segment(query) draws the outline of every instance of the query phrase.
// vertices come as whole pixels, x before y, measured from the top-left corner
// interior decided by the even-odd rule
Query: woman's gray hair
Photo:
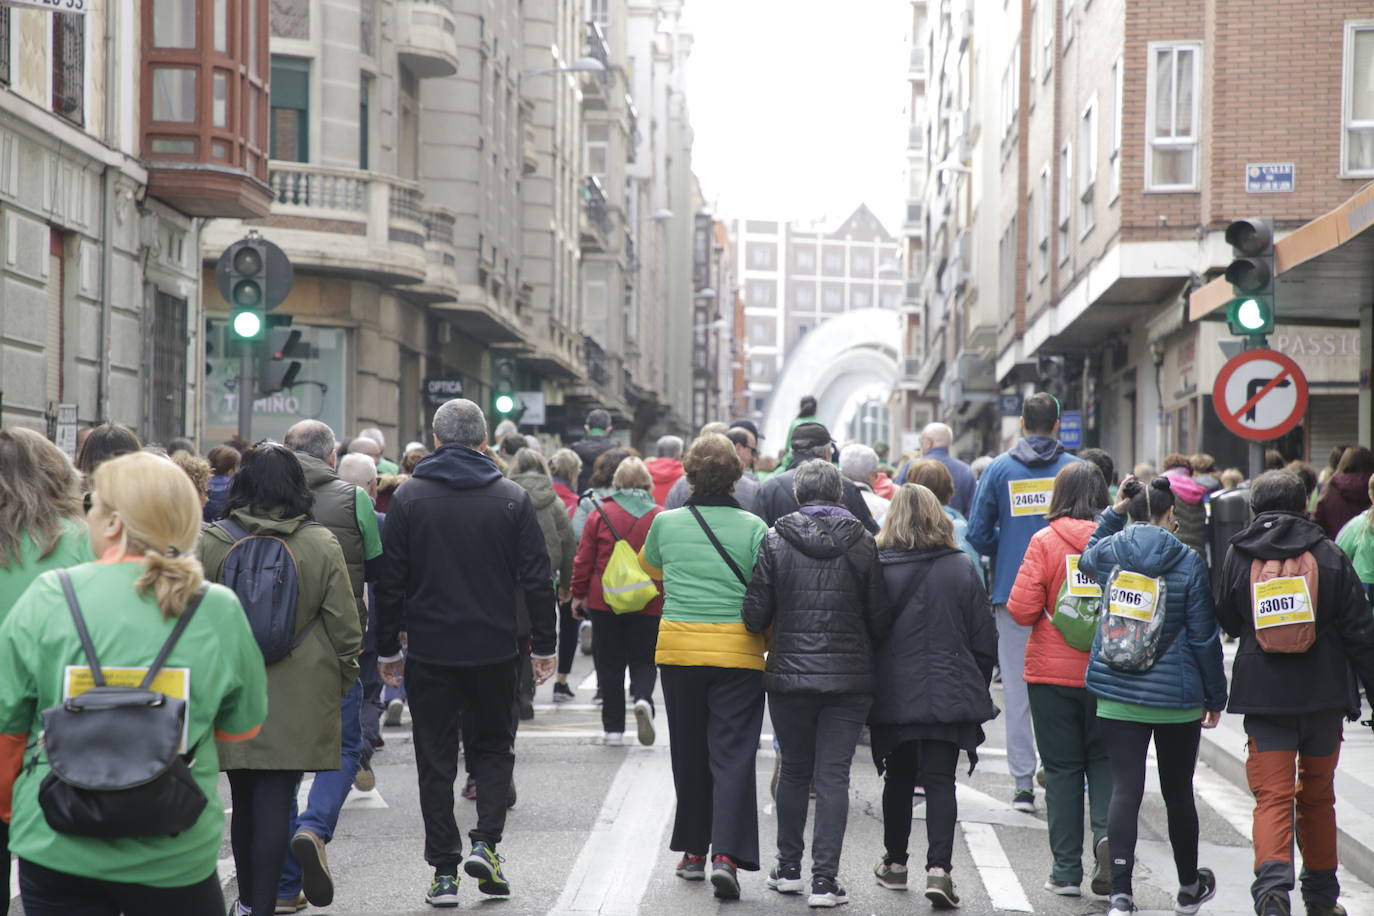
[[[845,477],[853,481],[867,483],[872,475],[877,471],[879,462],[876,451],[867,445],[860,443],[851,443],[842,449],[840,455],[840,468]]]
[[[826,461],[818,459],[814,459],[801,463],[794,471],[794,495],[799,505],[805,505],[809,503],[839,503],[843,495],[842,477],[838,468]]]
[[[559,448],[549,459],[549,467],[551,475],[571,482],[575,484],[582,468],[582,462],[577,453],[568,448]]]
[[[549,470],[544,458],[539,452],[529,448],[520,448],[512,459],[512,464],[510,472],[512,476],[519,474],[534,472],[549,477]]]
[[[471,448],[478,448],[487,436],[486,420],[482,409],[473,401],[459,398],[447,401],[436,410],[433,420],[433,433],[442,445],[455,444]]]

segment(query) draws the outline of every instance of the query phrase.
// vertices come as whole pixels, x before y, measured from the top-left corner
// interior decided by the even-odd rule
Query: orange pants
[[[1293,862],[1294,823],[1305,868],[1318,871],[1334,870],[1338,865],[1334,778],[1339,758],[1339,745],[1334,753],[1319,757],[1303,754],[1296,750],[1259,751],[1252,736],[1246,766],[1249,785],[1256,800],[1253,827],[1253,839],[1256,872],[1267,862]]]

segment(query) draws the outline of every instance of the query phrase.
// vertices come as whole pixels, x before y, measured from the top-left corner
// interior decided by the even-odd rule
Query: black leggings
[[[955,743],[935,740],[919,740],[902,743],[887,758],[882,802],[886,853],[892,861],[906,865],[912,821],[912,793],[919,779],[924,781],[926,816],[927,844],[926,869],[937,867],[951,872],[957,809],[955,779],[959,748]]]
[[[231,844],[236,867],[240,901],[251,908],[253,916],[268,916],[275,912],[278,886],[288,851],[291,831],[291,804],[303,776],[300,771],[264,770],[231,770],[226,773],[230,786],[233,809],[230,828]]]
[[[180,916],[224,916],[225,910],[223,894],[218,876],[215,872],[195,884],[179,887],[156,887],[95,879],[76,874],[58,871],[21,859],[19,863],[20,887],[25,915],[30,916],[162,916],[174,913]]]
[[[1109,847],[1112,863],[1112,893],[1131,895],[1133,868],[1138,826],[1138,817],[1144,793],[1147,752],[1152,735],[1155,745],[1160,786],[1166,808],[1168,831],[1180,885],[1189,886],[1197,880],[1199,822],[1193,792],[1193,779],[1199,750],[1201,722],[1150,724],[1099,718],[1098,726],[1106,747],[1113,778],[1113,785],[1108,824]]]
[[[559,626],[557,648],[558,661],[556,673],[564,675],[570,674],[579,644],[579,629],[581,621],[574,618],[571,611],[572,603],[568,602],[559,602]]]

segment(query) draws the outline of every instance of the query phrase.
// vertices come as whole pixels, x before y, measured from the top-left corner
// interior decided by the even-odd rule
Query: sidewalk
[[[1336,775],[1337,817],[1341,863],[1363,881],[1374,884],[1374,729],[1347,722],[1339,767]],[[1242,716],[1223,715],[1220,725],[1215,729],[1203,731],[1200,758],[1213,770],[1242,790],[1249,792],[1245,771],[1246,753],[1246,737],[1243,730]],[[1228,679],[1237,644],[1225,644],[1225,661]],[[1360,718],[1369,716],[1367,708]]]

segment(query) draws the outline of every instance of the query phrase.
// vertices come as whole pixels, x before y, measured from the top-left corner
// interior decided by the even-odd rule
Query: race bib
[[[1072,597],[1101,598],[1101,588],[1098,581],[1079,570],[1079,555],[1067,555],[1066,560],[1066,594]]]
[[[1305,577],[1275,578],[1252,584],[1252,604],[1256,631],[1272,627],[1316,622],[1311,599]]]
[[[1041,478],[1008,481],[1009,493],[1009,503],[1012,517],[1042,516],[1048,513],[1053,487],[1053,478]]]
[[[189,685],[191,674],[190,668],[168,668],[164,667],[153,680],[149,689],[186,701],[185,719],[179,754],[187,753],[191,710],[189,700]],[[63,681],[63,701],[77,696],[95,687],[93,676],[88,666],[65,666]],[[126,668],[102,667],[107,686],[137,688],[147,674],[148,668]]]
[[[1108,614],[1146,622],[1152,621],[1157,610],[1160,580],[1135,573],[1123,571],[1117,574],[1111,583],[1108,604]]]

